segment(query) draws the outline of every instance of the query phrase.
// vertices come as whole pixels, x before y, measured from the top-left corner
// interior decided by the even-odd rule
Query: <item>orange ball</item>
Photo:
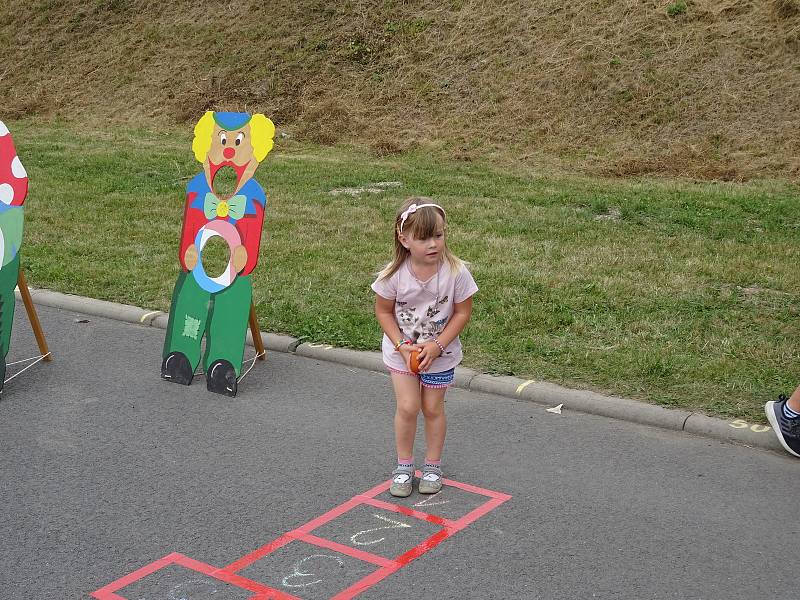
[[[411,352],[410,359],[410,368],[413,373],[418,374],[419,372],[419,357],[420,351],[415,350]]]

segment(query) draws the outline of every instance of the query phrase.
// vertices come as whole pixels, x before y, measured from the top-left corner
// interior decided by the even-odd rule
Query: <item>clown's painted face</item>
[[[215,123],[211,141],[211,145],[206,158],[206,167],[210,186],[217,192],[220,188],[214,183],[218,173],[222,168],[230,168],[235,171],[236,177],[235,189],[238,190],[243,184],[245,180],[250,178],[257,167],[258,163],[254,156],[253,146],[251,140],[251,128],[249,124],[230,130],[226,129]]]
[[[211,146],[208,153],[208,160],[215,165],[227,164],[231,166],[244,167],[253,159],[253,148],[250,137],[250,124],[245,125],[241,128],[229,131],[215,124]]]

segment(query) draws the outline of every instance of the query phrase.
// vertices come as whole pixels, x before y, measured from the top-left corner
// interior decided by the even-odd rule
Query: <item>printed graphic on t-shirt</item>
[[[395,314],[398,325],[404,337],[412,342],[421,344],[432,341],[443,332],[454,312],[454,304],[463,302],[474,294],[478,288],[467,268],[463,266],[459,271],[454,273],[448,264],[443,263],[437,275],[424,282],[415,278],[406,263],[390,277],[376,280],[371,287],[381,297],[395,301]],[[429,370],[431,372],[445,371],[459,364],[463,356],[460,341],[457,336],[445,349],[445,354],[437,358]],[[395,351],[393,341],[384,336],[382,346],[384,363],[391,368],[401,371],[407,370],[407,366],[401,354]]]

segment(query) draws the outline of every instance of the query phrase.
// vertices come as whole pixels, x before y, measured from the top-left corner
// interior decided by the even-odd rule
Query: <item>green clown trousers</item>
[[[20,261],[19,251],[14,258],[0,269],[0,352],[3,358],[5,358],[9,350],[16,300],[14,291],[17,284]]]
[[[190,273],[181,271],[174,291],[163,354],[164,359],[172,352],[181,352],[186,356],[195,371],[201,359],[201,341],[205,334],[206,344],[203,360],[204,370],[208,371],[211,364],[217,360],[226,360],[232,364],[238,376],[241,372],[252,293],[251,276],[238,276],[228,288],[216,293],[210,293],[202,289]]]

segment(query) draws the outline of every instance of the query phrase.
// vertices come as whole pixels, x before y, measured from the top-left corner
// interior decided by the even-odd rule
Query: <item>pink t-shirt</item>
[[[463,302],[477,292],[478,288],[468,269],[464,266],[454,274],[448,262],[443,262],[436,274],[426,281],[418,281],[411,272],[409,259],[390,278],[376,280],[370,287],[383,298],[395,301],[395,314],[398,325],[405,337],[415,343],[423,343],[429,341],[442,332],[453,313],[453,304]],[[462,346],[458,336],[445,348],[445,352],[435,360],[427,372],[436,373],[446,371],[458,365],[463,357]],[[382,344],[383,361],[389,367],[396,370],[408,371],[402,355],[394,349],[394,342],[384,334]]]

